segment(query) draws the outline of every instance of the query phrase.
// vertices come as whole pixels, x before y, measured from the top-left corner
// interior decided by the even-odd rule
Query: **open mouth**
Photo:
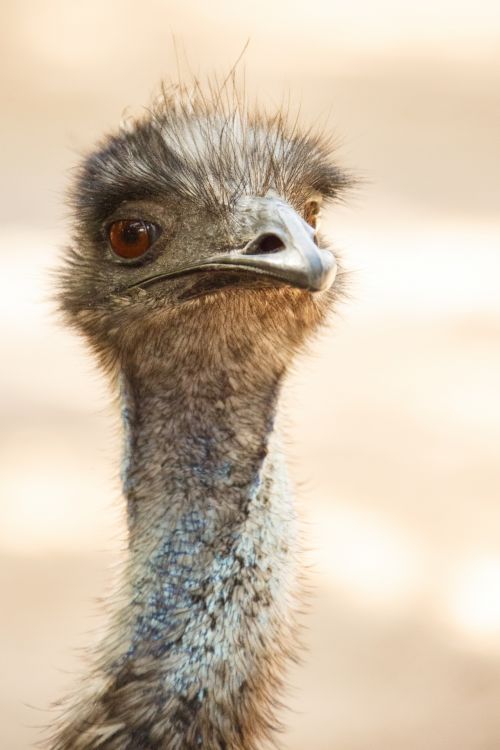
[[[260,267],[244,263],[232,264],[224,258],[224,262],[210,262],[178,269],[176,271],[155,275],[131,284],[126,288],[131,289],[138,287],[150,287],[168,281],[193,278],[194,282],[187,287],[183,287],[177,298],[183,301],[225,290],[229,288],[240,289],[262,289],[266,288],[293,287],[305,290],[309,288],[306,280],[288,278],[287,272],[279,268]]]
[[[276,277],[272,277],[267,274],[260,273],[254,269],[245,269],[243,271],[239,268],[215,272],[200,272],[194,276],[194,282],[184,289],[178,296],[179,301],[186,301],[210,294],[221,292],[230,289],[258,290],[288,286],[286,282]]]

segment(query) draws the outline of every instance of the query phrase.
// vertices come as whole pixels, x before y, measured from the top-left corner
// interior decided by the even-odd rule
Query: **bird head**
[[[71,195],[75,232],[60,276],[59,303],[70,323],[84,334],[107,364],[136,356],[159,358],[197,350],[206,359],[251,351],[272,358],[281,365],[325,318],[339,292],[338,261],[331,247],[317,231],[321,205],[339,196],[350,181],[332,160],[331,148],[322,137],[288,124],[283,112],[270,116],[249,110],[233,89],[229,95],[225,86],[208,94],[164,91],[160,102],[140,117],[99,143],[80,165]]]

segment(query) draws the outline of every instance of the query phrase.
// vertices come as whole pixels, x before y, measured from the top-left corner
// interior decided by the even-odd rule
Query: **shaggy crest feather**
[[[161,94],[143,116],[134,122],[127,120],[127,127],[105,139],[97,150],[83,163],[72,198],[77,210],[83,212],[85,218],[102,217],[102,209],[108,210],[120,201],[125,187],[129,195],[142,198],[167,192],[195,202],[213,211],[221,212],[232,206],[242,194],[263,195],[272,189],[294,204],[300,204],[312,194],[318,193],[325,198],[336,198],[354,183],[352,177],[332,162],[333,146],[330,138],[311,129],[300,129],[298,117],[290,122],[289,112],[281,109],[271,115],[251,106],[233,78],[219,86],[213,82],[206,91],[196,81],[191,88],[183,85],[162,86]],[[96,190],[100,198],[96,204]]]

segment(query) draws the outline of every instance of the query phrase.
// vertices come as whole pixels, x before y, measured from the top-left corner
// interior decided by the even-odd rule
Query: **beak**
[[[242,249],[210,257],[198,264],[196,268],[229,269],[247,270],[283,281],[293,286],[314,291],[321,291],[329,288],[335,279],[336,271],[336,259],[330,250],[319,248],[314,240],[315,232],[291,207],[281,203],[275,203],[273,212],[268,212],[265,220],[256,237]]]
[[[145,286],[160,280],[177,277],[201,271],[218,270],[222,271],[235,270],[242,272],[247,271],[284,282],[292,286],[316,292],[328,289],[334,283],[337,267],[335,257],[331,251],[319,247],[315,242],[315,231],[297,214],[294,209],[281,201],[272,199],[265,199],[265,204],[258,213],[256,236],[241,249],[231,250],[226,253],[215,255],[169,272],[154,276],[135,283],[130,286]]]

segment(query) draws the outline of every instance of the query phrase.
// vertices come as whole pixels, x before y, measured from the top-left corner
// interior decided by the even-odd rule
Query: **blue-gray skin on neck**
[[[286,490],[286,474],[272,442],[278,383],[257,399],[253,396],[245,403],[222,372],[217,378],[217,391],[208,392],[206,383],[185,407],[186,394],[166,388],[163,393],[122,381],[123,413],[127,428],[123,478],[128,508],[132,578],[129,584],[134,616],[129,620],[129,643],[122,641],[122,651],[112,668],[137,658],[168,658],[163,673],[165,688],[202,696],[212,668],[234,665],[231,643],[237,644],[238,650],[248,642],[248,631],[268,633],[270,614],[264,607],[255,608],[255,601],[262,605],[261,578],[266,577],[265,599],[269,601],[275,588],[284,592],[279,552],[286,553],[291,542],[293,519],[289,498],[276,489]],[[175,653],[176,669],[170,674],[168,664]],[[246,675],[233,673],[232,679],[244,682]]]

